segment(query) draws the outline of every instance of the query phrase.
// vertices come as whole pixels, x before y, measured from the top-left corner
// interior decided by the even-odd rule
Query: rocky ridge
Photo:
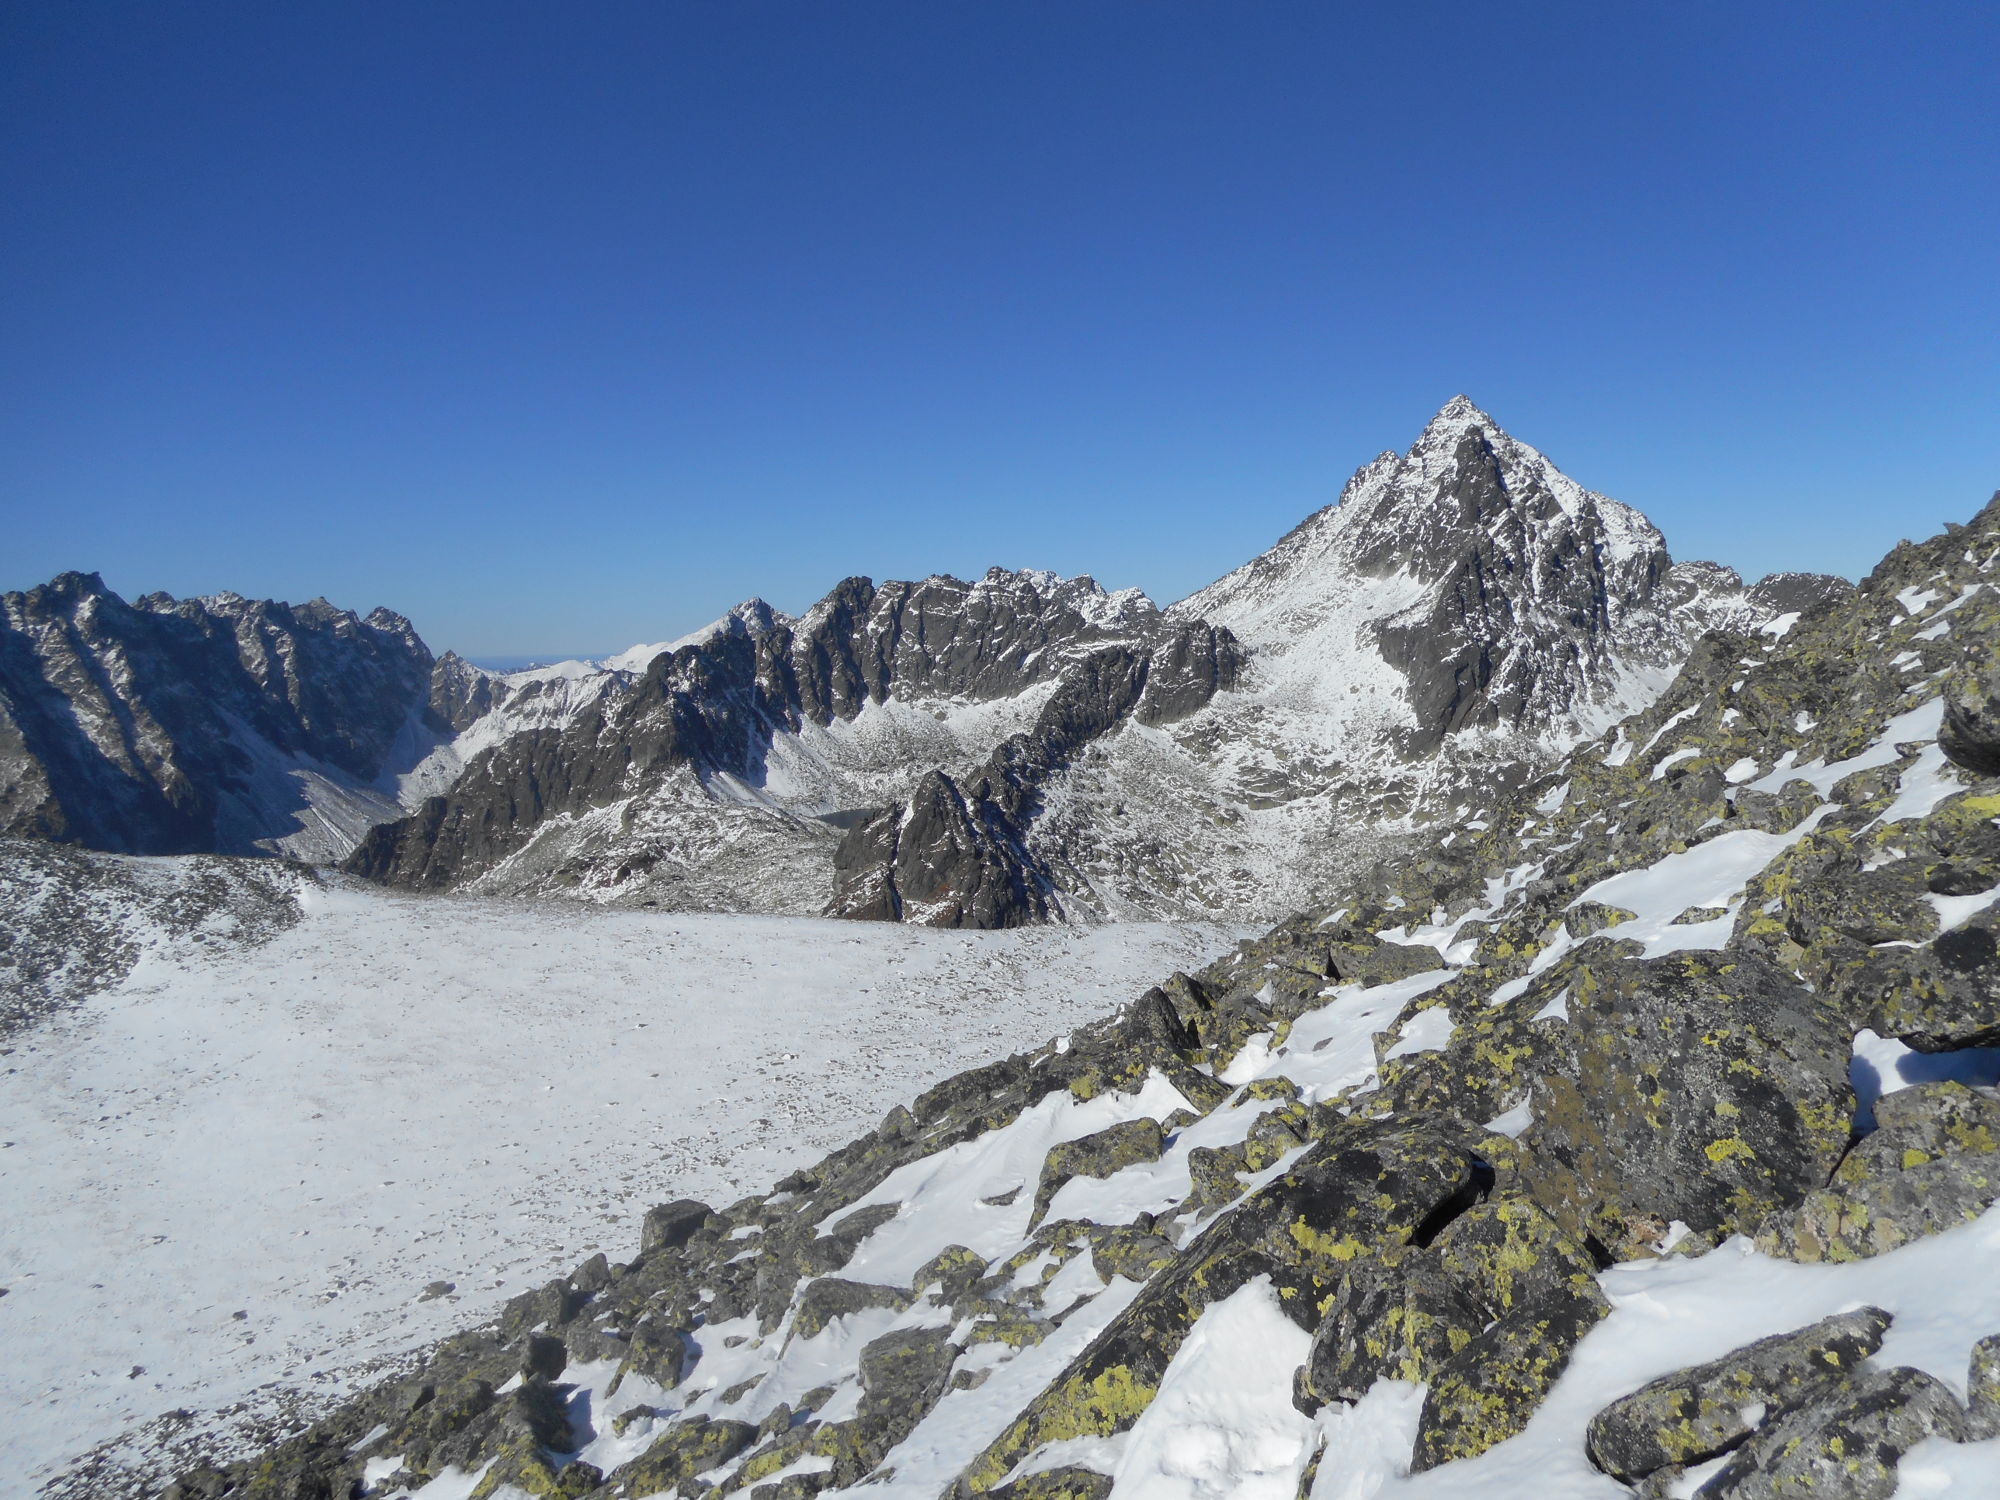
[[[1410,814],[1434,815],[1460,786],[1517,780],[1658,692],[1707,628],[1750,625],[1846,590],[1839,580],[1785,574],[1750,589],[1718,564],[1672,564],[1659,533],[1633,510],[1583,489],[1461,396],[1436,415],[1407,455],[1385,454],[1267,554],[1163,614],[1136,591],[1107,595],[1089,580],[993,570],[982,582],[845,583],[796,622],[753,600],[701,636],[613,659],[660,682],[604,701],[605,712],[490,745],[435,805],[372,835],[349,868],[390,883],[583,896],[622,903],[720,904],[965,926],[1286,910],[1395,844]],[[707,728],[662,737],[655,720],[699,700]]]
[[[935,721],[954,708],[994,725],[1022,724],[986,757],[984,787],[1007,786],[1014,800],[1003,809],[989,798],[970,816],[948,765],[919,777],[927,809],[951,822],[952,860],[933,860],[931,885],[955,889],[947,925],[1006,926],[1051,915],[1051,886],[1006,820],[1021,811],[1035,784],[1088,742],[1125,722],[1170,723],[1233,682],[1239,657],[1226,631],[1166,618],[1138,593],[1108,594],[1092,581],[994,569],[977,584],[946,578],[882,585],[850,578],[796,621],[754,600],[696,639],[655,656],[627,691],[606,695],[559,725],[512,734],[475,757],[444,796],[430,799],[409,818],[373,830],[347,862],[351,872],[413,888],[584,889],[684,904],[690,871],[715,872],[717,853],[737,845],[738,863],[823,862],[848,827],[875,819],[876,808],[847,803],[927,762],[906,744],[964,757],[967,746]],[[835,906],[868,915],[902,916],[902,885],[924,889],[892,849],[880,863],[875,907],[844,891]],[[865,715],[897,726],[888,756],[841,756],[836,741]],[[830,753],[801,752],[814,739]]]
[[[299,918],[298,893],[319,880],[310,868],[297,862],[210,856],[167,862],[99,854],[41,840],[0,839],[0,1039],[119,981],[148,952],[168,945],[255,944],[294,924]]]
[[[1176,974],[1106,1021],[938,1085],[814,1167],[727,1208],[674,1202],[649,1213],[630,1259],[595,1258],[441,1347],[413,1377],[360,1398],[250,1463],[187,1473],[170,1494],[184,1496],[818,1494],[1092,1497],[1186,1486],[1193,1452],[1208,1493],[1375,1494],[1409,1471],[1439,1494],[1596,1494],[1890,1497],[1907,1462],[1977,1474],[2000,1430],[2000,1303],[1992,1295],[2000,1169],[2000,497],[1968,527],[1893,552],[1851,598],[1824,599],[1764,628],[1708,635],[1658,701],[1586,742],[1526,787],[1458,805],[1449,831],[1197,974]],[[1658,1324],[1644,1309],[1742,1282],[1753,1290],[1664,1373],[1631,1353]]]
[[[1407,454],[1383,454],[1268,553],[1164,613],[1141,594],[1031,571],[883,583],[849,578],[796,620],[754,599],[690,638],[504,676],[429,653],[402,617],[238,599],[123,601],[83,574],[7,599],[0,682],[0,831],[128,852],[283,852],[398,885],[680,908],[812,913],[979,928],[1050,920],[1257,917],[1316,902],[1470,787],[1514,783],[1658,692],[1704,630],[1759,624],[1845,590],[1838,580],[1781,574],[1752,588],[1717,564],[1672,564],[1659,533],[1632,509],[1582,489],[1461,396],[1440,411]]]
[[[381,608],[362,618],[317,599],[299,607],[227,594],[181,600],[155,593],[128,605],[94,574],[66,573],[41,588],[0,596],[0,835],[54,840],[117,853],[283,853],[323,861],[344,852],[368,825],[399,810],[395,777],[416,764],[447,729],[428,706],[434,660],[407,620]]]

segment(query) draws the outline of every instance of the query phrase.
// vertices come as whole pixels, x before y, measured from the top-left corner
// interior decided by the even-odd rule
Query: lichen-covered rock
[[[650,1209],[642,1218],[641,1255],[680,1248],[714,1216],[712,1209],[697,1200],[682,1199]]]
[[[1563,926],[1572,937],[1582,939],[1635,919],[1637,914],[1627,909],[1596,902],[1580,902],[1567,909],[1563,918]]]
[[[1814,1191],[1796,1206],[1774,1215],[1757,1234],[1758,1249],[1799,1262],[1845,1262],[1871,1257],[1977,1218],[2000,1197],[2000,1156],[1954,1156]]]
[[[1875,1128],[1856,1142],[1833,1175],[1835,1185],[1860,1183],[1954,1154],[1990,1154],[2000,1150],[2000,1095],[1951,1080],[1910,1085],[1876,1099],[1872,1108]]]
[[[472,1491],[469,1500],[490,1500],[503,1495],[509,1500],[517,1493],[525,1493],[539,1500],[578,1500],[600,1489],[604,1476],[596,1466],[582,1461],[566,1463],[559,1468],[530,1440],[515,1439],[502,1445],[495,1460]]]
[[[1443,968],[1443,961],[1436,949],[1426,945],[1388,942],[1366,933],[1357,933],[1351,930],[1340,933],[1326,948],[1324,973],[1329,982],[1377,986]],[[1304,955],[1301,962],[1309,969],[1315,966],[1310,955]]]
[[[625,1357],[612,1388],[613,1392],[628,1373],[636,1371],[666,1389],[677,1387],[683,1377],[689,1355],[689,1343],[687,1331],[662,1318],[649,1316],[633,1327],[627,1340]]]
[[[866,1344],[859,1358],[859,1377],[863,1392],[855,1421],[868,1438],[869,1466],[908,1434],[944,1394],[960,1348],[951,1341],[949,1328],[894,1331]]]
[[[1982,914],[1918,947],[1880,949],[1832,981],[1831,992],[1840,999],[1857,1027],[1867,1027],[1924,1052],[1947,1051],[2000,1044],[2000,917]]]
[[[1758,1245],[1768,1253],[1799,1261],[1849,1261],[1872,1256],[1976,1218],[2000,1196],[2000,1098],[1953,1081],[1910,1086],[1880,1098],[1874,1106],[1875,1129],[1855,1143],[1827,1184],[1794,1207],[1772,1216],[1758,1232]]]
[[[1764,1410],[1792,1407],[1852,1377],[1864,1359],[1879,1349],[1892,1318],[1876,1307],[1835,1315],[1795,1331],[1759,1340],[1706,1363],[1660,1377],[1599,1411],[1589,1425],[1585,1446],[1593,1464],[1625,1482],[1634,1482],[1668,1466],[1686,1466],[1708,1460],[1745,1439]]]
[[[523,1344],[520,1372],[526,1378],[552,1381],[560,1377],[568,1363],[568,1350],[563,1339],[546,1334],[532,1336]]]
[[[1110,1476],[1077,1466],[1062,1466],[1025,1475],[989,1492],[994,1500],[1108,1500],[1113,1482]]]
[[[1533,1202],[1521,1197],[1499,1195],[1475,1206],[1446,1226],[1432,1246],[1440,1265],[1497,1317],[1525,1300],[1547,1299],[1560,1293],[1588,1297],[1597,1293],[1594,1264],[1587,1250]]]
[[[1802,1495],[1825,1500],[1887,1500],[1897,1492],[1896,1466],[1904,1453],[1931,1436],[1961,1443],[1967,1436],[1965,1413],[1947,1387],[1921,1371],[1900,1367],[1883,1371],[1865,1370],[1800,1405],[1773,1415],[1696,1493],[1704,1500],[1791,1500]]]
[[[1052,1146],[1045,1158],[1038,1183],[1029,1227],[1039,1224],[1057,1191],[1074,1177],[1107,1178],[1127,1166],[1158,1160],[1164,1148],[1165,1137],[1159,1122],[1149,1117],[1116,1123],[1097,1132]]]
[[[949,1304],[955,1304],[973,1291],[986,1272],[987,1260],[963,1245],[952,1244],[947,1246],[918,1270],[912,1282],[913,1290],[920,1292],[931,1286],[937,1286],[942,1300]]]
[[[1457,1459],[1474,1457],[1521,1430],[1561,1375],[1577,1342],[1610,1310],[1602,1296],[1560,1291],[1517,1298],[1516,1305],[1430,1373],[1412,1457],[1412,1471],[1423,1471]]]
[[[1536,1081],[1531,1098],[1534,1123],[1523,1137],[1529,1185],[1538,1202],[1570,1233],[1605,1247],[1638,1246],[1668,1222],[1676,1219],[1703,1233],[1749,1229],[1826,1181],[1847,1145],[1854,1098],[1848,1082],[1849,1037],[1789,975],[1748,955],[1689,952],[1657,959],[1578,963],[1572,971],[1569,1017],[1578,1045],[1573,1071],[1547,1073]]]
[[[1785,923],[1792,939],[1806,949],[1830,949],[1844,941],[1865,946],[1894,941],[1921,941],[1938,933],[1938,917],[1928,902],[1924,871],[1915,861],[1906,860],[1882,869],[1838,868],[1822,870],[1816,878],[1798,878],[1785,891],[1783,905]]]
[[[433,1467],[431,1459],[440,1446],[455,1436],[493,1405],[496,1398],[493,1385],[483,1379],[466,1378],[440,1390],[413,1413],[397,1435],[397,1443],[408,1465],[427,1470]]]
[[[864,1310],[880,1308],[901,1311],[913,1301],[912,1293],[899,1288],[861,1283],[830,1277],[810,1282],[799,1295],[792,1328],[794,1337],[813,1338],[836,1318]]]
[[[1176,1258],[1178,1251],[1171,1241],[1154,1232],[1131,1226],[1119,1226],[1105,1232],[1094,1240],[1091,1251],[1093,1268],[1100,1277],[1108,1281],[1114,1275],[1140,1282],[1146,1281]]]
[[[1962,660],[1945,679],[1943,695],[1946,712],[1938,736],[1939,747],[1951,761],[1981,777],[2000,776],[2000,665],[1987,652],[1981,651]]]
[[[695,1475],[721,1465],[751,1447],[758,1430],[744,1421],[715,1420],[699,1415],[673,1424],[642,1456],[618,1470],[618,1495],[635,1499],[671,1491]]]
[[[1415,1249],[1357,1260],[1347,1269],[1295,1382],[1294,1403],[1309,1416],[1325,1403],[1359,1401],[1380,1378],[1424,1383],[1454,1355],[1466,1347],[1490,1320],[1486,1310],[1427,1250]]]
[[[1168,1365],[1200,1312],[1260,1276],[1269,1277],[1283,1309],[1305,1330],[1316,1329],[1348,1264],[1381,1249],[1406,1243],[1474,1202],[1490,1180],[1468,1150],[1464,1133],[1447,1122],[1356,1123],[1312,1147],[1296,1165],[1213,1222],[1112,1321],[968,1468],[962,1482],[971,1494],[992,1490],[1022,1458],[1045,1444],[1081,1436],[1105,1436],[1126,1429],[1149,1404]]]
[[[1969,1362],[1967,1382],[1968,1394],[1967,1410],[1968,1433],[1973,1440],[1981,1440],[2000,1437],[2000,1332],[1980,1339],[1973,1347]]]

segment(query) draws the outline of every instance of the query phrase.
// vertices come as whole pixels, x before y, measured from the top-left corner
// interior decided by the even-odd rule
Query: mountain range
[[[430,652],[403,616],[216,597],[122,601],[91,574],[0,597],[0,832],[131,854],[278,852],[408,889],[567,896],[614,905],[835,915],[962,927],[1157,917],[1276,918],[1395,849],[1413,824],[1526,780],[1570,747],[1655,699],[1708,630],[1771,625],[1848,591],[1837,578],[1778,573],[1750,587],[1715,563],[1673,563],[1658,530],[1628,506],[1587,491],[1461,396],[1439,411],[1406,454],[1384,453],[1269,551],[1164,611],[1143,595],[1033,570],[883,584],[851,577],[796,619],[753,599],[693,636],[609,658],[499,675]]]
[[[1251,737],[1276,778],[1512,767],[1461,814],[1413,826],[1394,863],[1335,880],[1324,899],[1096,1019],[901,1096],[872,1129],[727,1204],[663,1197],[614,1244],[468,1318],[456,1333],[237,1458],[182,1449],[168,1500],[862,1497],[887,1500],[1974,1500],[2000,1492],[2000,494],[1969,525],[1897,547],[1855,591],[1784,578],[1748,591],[1668,563],[1654,533],[1451,409],[1409,456],[1382,461],[1266,558],[1163,614],[1129,603],[1054,671],[1034,717],[979,765],[850,828],[836,866],[866,900],[912,899],[896,859],[946,791],[1028,836],[1098,749],[1109,786],[1128,740],[1195,757],[1174,735],[1192,723]],[[800,640],[873,638],[822,613],[803,629],[760,614],[650,662],[639,686],[578,720],[645,722],[691,766],[697,754],[755,752],[720,729],[764,710],[716,684],[746,682],[781,703]],[[869,720],[857,687],[760,743]],[[1346,691],[1312,661],[1357,672],[1356,713],[1307,742],[1299,726]],[[950,590],[952,622],[1016,596],[1007,577]],[[1373,571],[1377,600],[1301,582]],[[1673,613],[1718,622],[1690,643]],[[1397,515],[1413,546],[1381,541]]]
[[[1574,483],[1461,396],[1263,554],[1171,607],[1040,571],[842,584],[797,617],[753,599],[690,637],[504,675],[429,650],[402,616],[220,597],[122,601],[85,573],[5,598],[0,643],[0,979],[1,1393],[35,1421],[0,1425],[0,1472],[51,1500],[809,1500],[1899,1500],[2000,1494],[2000,498],[1966,524],[1894,549],[1862,583],[1676,562],[1645,517]]]

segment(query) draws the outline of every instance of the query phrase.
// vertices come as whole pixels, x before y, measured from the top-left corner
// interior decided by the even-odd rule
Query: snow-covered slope
[[[1269,711],[1290,719],[1284,739],[1333,751],[1389,738],[1426,750],[1462,729],[1498,730],[1564,747],[1586,726],[1606,724],[1650,700],[1692,644],[1687,625],[1661,609],[1659,594],[1671,564],[1662,534],[1636,510],[1583,488],[1460,395],[1439,411],[1406,454],[1384,453],[1355,474],[1336,504],[1313,515],[1262,556],[1173,607],[1174,612],[1227,625],[1255,662],[1252,688]]]
[[[769,918],[608,912],[294,882],[290,923],[273,922],[264,890],[208,902],[202,922],[127,891],[196,891],[226,861],[66,856],[102,871],[88,924],[139,952],[130,976],[53,1021],[10,1037],[0,1076],[0,1407],[0,1494],[28,1494],[67,1467],[66,1496],[118,1494],[125,1463],[160,1463],[155,1446],[215,1428],[252,1433],[350,1390],[374,1360],[408,1353],[598,1248],[618,1254],[635,1213],[678,1192],[732,1198],[864,1129],[903,1095],[993,1053],[1033,1044],[1104,1009],[1166,967],[1199,964],[1238,935],[1230,929],[1145,927],[982,934]],[[112,1444],[103,1469],[72,1465],[99,1444]]]

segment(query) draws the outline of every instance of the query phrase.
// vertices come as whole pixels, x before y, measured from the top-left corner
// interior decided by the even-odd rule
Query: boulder
[[[697,1200],[683,1199],[649,1209],[642,1221],[641,1254],[681,1248],[713,1215],[712,1209]]]
[[[1968,1429],[1971,1439],[1978,1440],[2000,1438],[2000,1332],[1982,1338],[1973,1346],[1968,1369]]]
[[[865,1433],[875,1460],[908,1435],[944,1394],[960,1349],[950,1339],[950,1329],[896,1330],[868,1343],[859,1357],[859,1377],[863,1392],[855,1420]]]
[[[1979,1217],[2000,1195],[2000,1099],[1953,1081],[1911,1086],[1882,1097],[1875,1106],[1876,1128],[1853,1146],[1825,1188],[1810,1193],[1799,1205],[1772,1216],[1757,1234],[1760,1249],[1796,1261],[1849,1261],[1866,1258]]]
[[[1701,1463],[1743,1442],[1765,1411],[1794,1406],[1849,1378],[1880,1345],[1892,1319],[1887,1312],[1871,1307],[1839,1314],[1792,1332],[1762,1339],[1703,1364],[1657,1378],[1599,1411],[1587,1429],[1586,1450],[1597,1468],[1630,1484],[1668,1467]]]
[[[1497,1196],[1475,1206],[1446,1226],[1433,1244],[1440,1266],[1495,1316],[1503,1315],[1525,1300],[1546,1299],[1561,1292],[1588,1297],[1596,1292],[1595,1265],[1587,1250],[1532,1201],[1518,1196]]]
[[[1115,1275],[1139,1282],[1146,1281],[1176,1258],[1178,1251],[1171,1241],[1152,1231],[1132,1226],[1117,1226],[1094,1238],[1091,1251],[1093,1270],[1107,1282]]]
[[[682,1482],[730,1460],[747,1449],[756,1438],[757,1428],[745,1422],[696,1416],[675,1423],[638,1458],[618,1470],[618,1495],[626,1497],[652,1496],[675,1490]]]
[[[1055,1145],[1045,1156],[1029,1226],[1039,1225],[1057,1191],[1073,1177],[1107,1178],[1127,1166],[1158,1160],[1164,1149],[1165,1135],[1158,1121],[1147,1117],[1118,1123],[1089,1135]]]
[[[1833,978],[1829,992],[1843,1004],[1856,1028],[1867,1027],[1923,1052],[1950,1051],[1968,1047],[2000,1045],[2000,916],[1982,913],[1919,948],[1890,948],[1873,951],[1856,967]]]
[[[990,1492],[994,1500],[1108,1500],[1113,1482],[1110,1476],[1077,1466],[1062,1466],[1025,1475]]]
[[[1789,1500],[1800,1495],[1826,1500],[1889,1500],[1897,1491],[1896,1467],[1903,1454],[1931,1436],[1962,1443],[1968,1435],[1965,1413],[1949,1389],[1922,1371],[1900,1367],[1884,1371],[1864,1370],[1802,1404],[1775,1414],[1696,1493],[1704,1500]]]
[[[1490,1321],[1487,1312],[1428,1250],[1414,1249],[1354,1261],[1341,1279],[1331,1307],[1314,1336],[1309,1355],[1295,1382],[1295,1405],[1309,1416],[1329,1401],[1358,1402],[1380,1378],[1423,1383],[1473,1340]]]
[[[933,1284],[939,1288],[940,1299],[949,1304],[954,1304],[972,1293],[986,1273],[987,1260],[966,1246],[954,1244],[947,1246],[917,1271],[913,1281],[913,1289],[920,1292]]]
[[[1575,1345],[1610,1309],[1594,1286],[1589,1294],[1566,1288],[1518,1297],[1514,1306],[1431,1371],[1412,1456],[1413,1473],[1458,1459],[1473,1457],[1521,1431],[1560,1376]]]
[[[1980,651],[1954,667],[1944,682],[1945,714],[1937,739],[1940,748],[1953,763],[1983,777],[2000,776],[2000,667],[1986,651]]]
[[[2000,1156],[1948,1158],[1814,1191],[1797,1205],[1773,1215],[1755,1237],[1759,1250],[1799,1262],[1844,1262],[1868,1258],[1980,1217],[2000,1196]]]
[[[1774,965],[1746,955],[1688,952],[1657,959],[1581,962],[1572,971],[1569,1017],[1577,1051],[1571,1068],[1539,1076],[1530,1095],[1534,1123],[1523,1136],[1525,1179],[1537,1200],[1571,1236],[1621,1254],[1647,1253],[1672,1219],[1707,1235],[1751,1228],[1825,1182],[1847,1146],[1854,1099],[1847,1080],[1851,1039],[1794,980]]]
[[[864,1310],[880,1308],[901,1311],[911,1303],[914,1295],[907,1290],[828,1277],[809,1282],[799,1296],[793,1323],[793,1336],[812,1339],[836,1318]]]
[[[618,1378],[621,1382],[627,1373],[635,1371],[665,1389],[672,1389],[680,1383],[690,1359],[690,1342],[685,1330],[660,1317],[650,1316],[637,1323],[630,1333]]]
[[[1577,902],[1565,910],[1563,917],[1563,927],[1572,938],[1583,939],[1635,919],[1637,914],[1627,909],[1596,902]]]
[[[564,1339],[552,1335],[538,1334],[530,1337],[522,1347],[520,1371],[525,1378],[552,1381],[560,1377],[567,1365],[568,1351]]]

